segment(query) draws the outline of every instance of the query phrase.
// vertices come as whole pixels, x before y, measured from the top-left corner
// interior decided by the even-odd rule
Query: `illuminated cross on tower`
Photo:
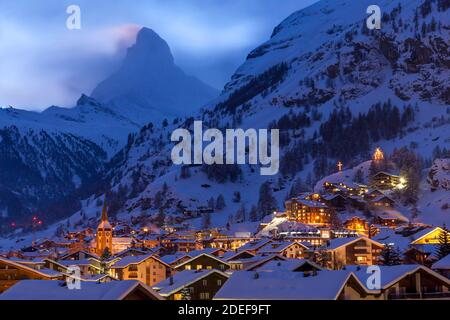
[[[341,172],[343,168],[343,165],[341,161],[339,161],[337,165],[339,172]]]
[[[384,154],[380,147],[376,148],[375,152],[373,156],[373,160],[378,161],[384,160]]]

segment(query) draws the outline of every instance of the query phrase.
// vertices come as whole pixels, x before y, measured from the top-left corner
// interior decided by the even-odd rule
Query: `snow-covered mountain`
[[[201,107],[203,103],[216,96],[216,91],[192,77],[185,75],[182,70],[174,65],[173,58],[167,43],[151,30],[144,28],[138,33],[136,44],[130,48],[121,69],[114,75],[99,85],[93,94],[108,103],[104,103],[83,94],[73,108],[50,107],[42,112],[34,112],[10,108],[0,108],[0,183],[0,218],[19,218],[63,198],[96,177],[111,157],[127,144],[129,134],[139,132],[140,128],[151,121],[161,124],[165,118],[171,119],[176,115]],[[107,96],[114,93],[120,94],[115,97]],[[133,91],[121,91],[133,87]]]
[[[183,121],[162,127],[152,125],[144,127],[113,160],[107,174],[115,202],[113,211],[125,219],[130,216],[153,215],[161,208],[176,215],[184,208],[207,206],[210,199],[223,195],[227,206],[212,216],[213,224],[223,225],[244,206],[248,217],[251,205],[257,205],[260,194],[260,186],[265,182],[269,183],[279,209],[283,209],[283,202],[297,179],[302,179],[305,188],[311,188],[317,180],[337,170],[336,163],[340,160],[349,168],[368,159],[375,146],[380,146],[389,154],[403,146],[417,154],[427,165],[433,158],[433,149],[450,145],[449,92],[449,27],[447,19],[449,7],[446,1],[414,0],[409,2],[390,0],[380,1],[383,17],[381,30],[367,30],[366,25],[366,10],[372,1],[323,0],[303,10],[296,12],[276,27],[270,39],[250,53],[246,61],[236,72],[220,97],[208,105],[205,111]],[[194,166],[189,168],[174,166],[170,159],[170,151],[173,146],[169,139],[173,129],[180,127],[192,128],[193,119],[202,119],[205,127],[224,128],[279,128],[281,132],[281,173],[274,177],[261,177],[257,166]],[[95,201],[90,201],[84,212],[96,212]],[[235,201],[237,192],[241,195],[241,201]],[[192,222],[198,225],[199,219]]]
[[[389,154],[403,147],[418,155],[424,167],[436,158],[433,150],[450,146],[449,71],[450,66],[449,53],[450,26],[448,22],[449,2],[444,0],[378,1],[383,14],[381,30],[366,29],[367,7],[373,4],[371,0],[323,0],[305,9],[294,13],[275,28],[269,40],[251,52],[226,86],[220,97],[207,105],[204,110],[185,119],[160,125],[156,122],[146,125],[129,139],[127,145],[112,159],[103,175],[108,182],[111,214],[123,219],[156,216],[161,209],[170,217],[182,217],[183,208],[196,208],[210,205],[212,197],[216,202],[221,194],[227,206],[215,209],[212,219],[212,225],[223,226],[230,221],[249,220],[251,207],[258,206],[257,218],[262,218],[272,206],[283,210],[283,202],[296,185],[310,190],[318,180],[336,171],[336,163],[341,160],[346,168],[352,168],[369,159],[374,148],[379,145]],[[281,146],[280,173],[273,177],[261,177],[256,165],[229,166],[198,166],[186,167],[174,166],[170,159],[171,148],[170,135],[177,127],[191,128],[195,119],[202,120],[206,128],[279,128]],[[83,202],[82,214],[94,221],[98,211],[100,190]],[[71,226],[78,222],[81,213],[77,212],[69,220]],[[192,220],[193,225],[200,225],[201,218]],[[423,206],[420,197],[417,206]],[[132,64],[125,69],[132,70]]]
[[[129,49],[126,57],[120,69],[97,86],[92,93],[92,97],[111,106],[114,110],[118,109],[121,113],[134,120],[144,119],[148,121],[162,120],[164,117],[171,118],[189,115],[217,96],[219,92],[196,78],[185,74],[174,62],[174,58],[167,43],[152,30],[144,27],[138,34],[136,44]]]
[[[93,142],[68,133],[49,133],[43,130],[30,130],[23,132],[14,126],[0,129],[0,215],[4,219],[12,218],[20,220],[37,213],[35,208],[43,208],[69,195],[84,183],[91,183],[97,180],[107,157],[105,152]]]

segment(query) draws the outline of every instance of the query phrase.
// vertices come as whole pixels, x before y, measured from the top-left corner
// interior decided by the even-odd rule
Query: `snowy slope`
[[[251,53],[245,63],[238,69],[222,95],[204,112],[195,118],[204,120],[205,126],[222,128],[239,127],[267,128],[270,123],[291,112],[304,112],[313,119],[313,110],[321,114],[320,119],[312,120],[309,126],[298,126],[298,130],[290,130],[290,142],[282,148],[282,155],[291,149],[296,143],[309,140],[334,110],[348,107],[353,115],[367,112],[372,104],[389,101],[400,108],[410,105],[415,111],[414,119],[389,140],[383,139],[371,142],[366,151],[370,151],[379,144],[389,153],[403,146],[411,147],[424,158],[431,158],[434,147],[449,145],[449,116],[444,93],[449,71],[445,59],[434,45],[449,38],[448,25],[444,18],[446,13],[438,10],[436,3],[431,4],[432,13],[418,19],[420,23],[430,23],[432,17],[441,24],[440,30],[427,32],[417,47],[408,42],[411,37],[415,37],[414,22],[415,11],[422,12],[422,1],[382,1],[380,7],[393,18],[383,22],[381,31],[366,34],[362,32],[366,17],[366,9],[370,1],[321,1],[310,7],[293,14],[275,28],[272,38]],[[267,179],[271,182],[280,210],[295,176],[306,179],[317,159],[311,159],[311,150],[305,149],[306,157],[298,152],[294,153],[297,159],[304,157],[303,166],[294,174],[281,174],[269,178],[259,176],[257,167],[241,166],[240,178],[233,182],[220,183],[208,177],[200,168],[193,168],[188,179],[180,179],[180,168],[172,165],[170,158],[170,150],[173,145],[168,139],[172,130],[180,126],[192,127],[189,121],[185,123],[171,124],[167,128],[144,127],[114,160],[113,168],[109,173],[112,189],[117,191],[120,186],[132,190],[124,201],[119,212],[123,215],[141,213],[141,204],[146,197],[152,200],[165,181],[171,190],[173,198],[189,207],[194,204],[205,205],[208,199],[223,194],[229,207],[212,220],[223,225],[241,204],[233,204],[230,200],[236,190],[242,193],[247,210],[258,201],[259,186]],[[287,63],[288,69],[281,76],[270,74],[260,80],[258,76],[281,63]],[[430,61],[414,60],[415,54],[423,47],[434,50]],[[430,76],[436,78],[433,88],[427,87],[428,79],[422,75],[433,68],[438,69]],[[330,158],[331,172],[336,169],[335,165],[339,159]],[[424,95],[425,90],[434,90],[431,99]],[[399,85],[403,86],[402,92],[411,96],[397,95]],[[408,69],[413,61],[419,71]],[[400,32],[395,32],[400,20],[403,27]],[[369,158],[367,154],[362,154],[359,162]],[[171,211],[180,212],[172,204]],[[205,184],[210,184],[210,188],[201,188]],[[376,128],[378,123],[368,123]],[[410,91],[411,86],[420,89]],[[316,176],[314,180],[319,180],[322,176]]]
[[[231,182],[227,168],[218,168],[226,179],[221,182],[207,175],[201,167],[190,168],[190,174],[183,179],[180,167],[172,165],[169,154],[173,145],[169,140],[171,132],[181,126],[192,129],[192,119],[181,120],[164,127],[156,124],[143,127],[112,160],[105,175],[116,198],[114,214],[127,221],[131,216],[156,214],[161,207],[155,205],[156,196],[166,182],[168,188],[163,207],[168,214],[180,215],[179,203],[187,207],[205,206],[210,197],[224,196],[227,206],[211,216],[215,226],[224,226],[244,203],[247,211],[258,202],[259,186],[269,180],[280,211],[295,179],[300,178],[309,186],[336,170],[336,164],[340,159],[333,148],[349,158],[343,165],[350,169],[369,158],[371,150],[380,145],[388,154],[405,145],[427,160],[432,160],[432,152],[436,146],[450,147],[450,130],[448,85],[449,71],[449,41],[448,8],[439,6],[437,1],[414,0],[408,1],[384,0],[379,3],[385,16],[380,31],[369,31],[365,28],[366,10],[372,1],[324,0],[293,14],[276,27],[270,40],[253,50],[226,86],[221,96],[193,117],[204,121],[205,127],[226,128],[266,128],[275,121],[282,133],[281,164],[290,167],[273,177],[261,177],[257,166],[240,166],[238,177]],[[339,141],[325,142],[321,129],[335,111],[348,110],[354,121],[360,113],[365,115],[377,103],[395,106],[401,111],[407,107],[414,110],[414,116],[396,127],[393,134],[367,137],[364,149],[360,145],[360,138],[395,119],[382,117],[380,122],[366,122],[341,146]],[[100,191],[88,202],[84,202],[83,212],[93,218],[99,209],[95,200]],[[292,120],[279,122],[284,116],[306,116],[310,121]],[[234,192],[241,192],[241,203],[233,203]],[[201,221],[193,219],[192,224],[198,226]],[[349,121],[344,122],[344,128],[351,125]],[[76,212],[72,219],[80,216]]]

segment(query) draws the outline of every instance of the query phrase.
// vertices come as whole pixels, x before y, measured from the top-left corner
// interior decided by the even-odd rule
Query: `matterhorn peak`
[[[137,35],[135,44],[129,48],[126,57],[119,70],[99,84],[92,94],[93,98],[104,104],[109,104],[117,106],[117,112],[122,113],[126,111],[126,115],[132,117],[133,121],[146,121],[190,114],[201,107],[210,100],[216,97],[218,92],[194,77],[188,76],[174,63],[174,59],[169,46],[156,32],[148,28],[142,28]]]
[[[144,27],[138,33],[136,39],[136,43],[128,49],[128,53],[124,63],[124,67],[130,64],[135,65],[139,64],[140,68],[149,64],[153,67],[163,64],[173,65],[174,61],[171,51],[166,41],[159,36],[156,32],[151,29]]]

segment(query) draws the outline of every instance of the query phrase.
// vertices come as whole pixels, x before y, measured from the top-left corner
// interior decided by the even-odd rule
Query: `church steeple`
[[[105,198],[103,204],[102,214],[101,221],[104,222],[102,221],[108,222],[107,208],[106,197]]]
[[[107,208],[106,197],[105,198],[103,204],[101,220],[99,226],[98,224],[96,239],[96,244],[97,254],[100,255],[104,254],[107,248],[109,253],[113,252],[112,251],[112,227],[108,220]]]

